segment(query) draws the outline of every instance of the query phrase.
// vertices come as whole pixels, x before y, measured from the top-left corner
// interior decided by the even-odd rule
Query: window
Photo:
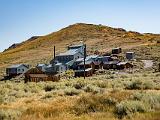
[[[22,70],[18,69],[18,73],[19,72]]]

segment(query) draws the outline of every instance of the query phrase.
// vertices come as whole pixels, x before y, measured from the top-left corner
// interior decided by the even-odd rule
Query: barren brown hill
[[[46,62],[46,63],[52,58],[53,54],[53,47],[55,44],[57,53],[64,51],[68,45],[73,44],[77,44],[81,41],[84,41],[87,45],[87,51],[91,53],[92,53],[97,50],[101,52],[105,52],[110,51],[112,47],[122,47],[123,49],[127,49],[136,48],[139,46],[143,46],[157,44],[160,39],[160,35],[152,34],[142,34],[137,32],[127,31],[121,28],[113,28],[101,25],[86,24],[82,23],[78,23],[78,24],[71,25],[65,28],[60,30],[61,31],[54,32],[48,35],[35,38],[34,40],[28,40],[11,49],[9,49],[1,53],[0,54],[0,67],[1,71],[7,66],[11,64],[22,63],[28,63],[32,65],[34,65],[41,62]]]

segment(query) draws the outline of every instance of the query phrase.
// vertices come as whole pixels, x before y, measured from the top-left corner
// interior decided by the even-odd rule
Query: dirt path
[[[153,65],[153,60],[142,60],[142,61],[144,64],[144,68],[151,68]]]

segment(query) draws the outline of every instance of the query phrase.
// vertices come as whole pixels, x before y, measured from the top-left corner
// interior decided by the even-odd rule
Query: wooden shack
[[[118,65],[119,61],[110,61],[108,62],[104,62],[103,65],[103,69],[108,69],[106,70],[113,69],[117,69],[117,63]]]
[[[85,64],[85,69],[90,68],[92,68],[93,73],[95,70],[95,66],[94,62],[90,60],[91,61],[86,61]],[[84,62],[81,62],[78,66],[78,68],[79,70],[84,69]]]
[[[48,74],[44,72],[38,68],[32,68],[26,72],[25,75],[25,82],[33,82],[48,81],[59,81],[60,79],[60,75],[58,74]]]
[[[118,54],[122,52],[122,49],[120,48],[113,48],[112,50],[112,54]]]
[[[117,65],[117,69],[121,70],[124,69],[133,68],[133,65],[131,63],[127,62],[119,62]]]
[[[98,69],[102,69],[103,63],[104,62],[99,61],[95,61],[94,63],[96,71]]]
[[[126,52],[126,59],[131,60],[133,60],[135,56],[135,53],[133,52]]]
[[[92,68],[88,68],[86,69],[85,70],[85,76],[88,77],[93,75],[93,71]],[[84,70],[76,70],[75,73],[75,77],[84,77]]]
[[[12,77],[14,77],[24,73],[29,69],[29,65],[21,64],[16,64],[18,65],[13,65],[9,67],[6,68],[6,72],[7,76]]]

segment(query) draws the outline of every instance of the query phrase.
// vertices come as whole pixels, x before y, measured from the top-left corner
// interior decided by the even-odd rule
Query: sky
[[[7,48],[14,43],[18,43],[28,39],[33,36],[40,35],[45,35],[59,30],[69,25],[77,23],[86,23],[101,24],[113,27],[123,28],[127,30],[137,31],[143,33],[160,33],[160,0],[0,0],[0,52]]]

